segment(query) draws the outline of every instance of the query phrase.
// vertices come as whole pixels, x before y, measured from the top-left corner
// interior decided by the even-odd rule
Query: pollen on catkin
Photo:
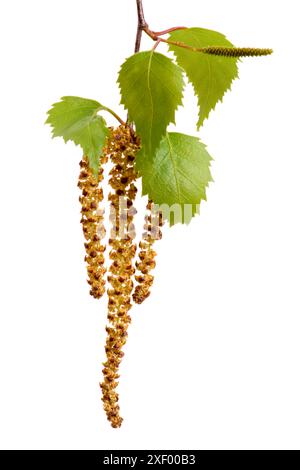
[[[111,248],[109,256],[111,260],[108,279],[111,287],[108,291],[108,318],[109,324],[106,328],[107,336],[105,349],[106,353],[106,360],[103,371],[104,380],[101,384],[103,405],[108,419],[114,428],[120,427],[123,420],[120,415],[119,396],[116,390],[119,377],[119,365],[124,354],[122,350],[127,338],[127,330],[132,318],[128,313],[132,306],[131,301],[131,295],[133,288],[132,277],[135,271],[133,261],[136,251],[136,246],[132,241],[135,236],[135,231],[133,220],[136,211],[133,205],[137,190],[134,183],[137,177],[134,167],[135,154],[140,149],[138,140],[129,127],[121,126],[112,132],[108,144],[108,153],[114,166],[110,173],[110,184],[113,191],[109,194],[110,206],[110,220],[112,225],[109,242]]]
[[[90,286],[90,295],[98,299],[105,293],[105,284],[104,275],[106,271],[104,264],[105,260],[104,257],[105,245],[100,242],[105,236],[105,230],[103,222],[104,210],[98,206],[103,199],[103,189],[98,187],[103,178],[103,169],[101,166],[97,177],[95,176],[88,163],[88,159],[84,156],[80,163],[80,170],[78,186],[81,190],[81,195],[79,198],[81,205],[81,222],[84,236],[86,241],[84,245],[86,252],[85,260],[87,265],[88,283]],[[100,159],[101,164],[106,162],[107,158],[104,154]]]
[[[140,260],[135,263],[137,268],[141,274],[135,276],[135,278],[138,283],[134,290],[133,297],[134,302],[140,304],[150,295],[150,291],[154,278],[155,277],[149,273],[155,268],[156,263],[155,261],[156,253],[153,249],[153,245],[157,239],[158,240],[162,238],[161,228],[163,224],[162,213],[154,210],[153,203],[149,200],[146,207],[147,213],[145,217],[144,232],[142,236],[142,240],[139,244],[140,250],[138,255]]]

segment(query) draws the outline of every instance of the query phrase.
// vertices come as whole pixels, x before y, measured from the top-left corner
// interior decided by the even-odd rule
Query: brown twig
[[[138,21],[135,42],[134,53],[138,53],[140,50],[142,34],[145,29],[148,29],[148,25],[145,20],[142,0],[136,0],[137,12]],[[129,122],[129,115],[127,115],[127,120],[126,125],[129,125],[130,128],[133,133],[133,127]]]
[[[141,39],[143,30],[148,27],[148,26],[145,20],[143,9],[143,5],[142,0],[136,0],[137,8],[138,21],[136,37],[135,43],[135,47],[134,51],[135,53],[139,52],[141,43]]]

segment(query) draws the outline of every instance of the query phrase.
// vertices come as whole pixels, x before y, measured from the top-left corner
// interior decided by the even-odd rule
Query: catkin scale
[[[111,262],[108,279],[111,287],[108,291],[108,318],[109,324],[106,328],[107,335],[105,348],[106,356],[103,372],[103,381],[101,385],[103,406],[109,421],[114,428],[120,427],[122,423],[118,401],[119,397],[115,389],[118,384],[119,375],[118,371],[121,360],[124,354],[122,350],[127,338],[127,331],[131,318],[128,312],[132,308],[131,295],[133,288],[132,277],[135,271],[133,262],[136,252],[136,246],[133,242],[135,231],[133,220],[136,211],[133,205],[137,190],[134,184],[137,176],[133,165],[136,153],[139,149],[139,142],[129,127],[121,126],[112,132],[107,147],[107,151],[114,165],[110,173],[110,185],[113,190],[109,195],[111,208],[110,219],[112,225],[109,239],[110,251],[109,255]]]
[[[81,222],[84,236],[86,241],[84,245],[86,252],[85,261],[87,264],[88,284],[90,285],[90,295],[98,299],[105,293],[105,282],[104,277],[106,270],[104,266],[104,256],[105,246],[101,241],[105,236],[106,231],[103,223],[104,209],[99,208],[99,204],[103,199],[103,190],[98,186],[103,179],[103,170],[102,165],[96,177],[89,165],[87,157],[84,156],[80,163],[80,170],[78,186],[81,190],[81,196],[78,198],[81,205]],[[101,164],[106,163],[107,158],[104,154],[100,159]]]

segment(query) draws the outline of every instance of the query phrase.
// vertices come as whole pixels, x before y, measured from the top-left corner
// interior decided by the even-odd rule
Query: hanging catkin
[[[109,194],[109,198],[111,206],[110,218],[112,226],[109,242],[111,249],[109,256],[112,261],[108,278],[111,287],[108,291],[108,316],[109,324],[106,328],[107,336],[105,349],[106,353],[106,360],[103,371],[104,379],[101,385],[103,406],[108,418],[113,428],[121,427],[122,419],[119,413],[119,407],[118,403],[119,397],[116,391],[119,376],[118,372],[120,363],[124,354],[121,348],[126,344],[127,330],[132,318],[128,314],[131,307],[131,295],[133,287],[132,277],[135,271],[133,261],[136,251],[136,246],[132,240],[135,236],[135,229],[132,221],[136,211],[133,205],[137,190],[134,184],[136,177],[134,166],[135,155],[139,148],[139,142],[129,127],[121,126],[112,132],[108,145],[108,152],[114,165],[110,173],[110,185],[114,191]]]
[[[98,187],[103,178],[103,169],[101,165],[97,176],[95,176],[89,165],[86,157],[83,157],[80,163],[81,168],[78,185],[82,192],[79,198],[81,205],[81,221],[84,236],[86,240],[85,245],[86,254],[85,259],[87,266],[88,282],[90,286],[90,295],[98,299],[105,293],[105,281],[103,277],[106,271],[104,264],[104,256],[105,246],[100,242],[105,236],[105,230],[103,222],[104,209],[100,208],[99,204],[103,199],[103,189]],[[100,159],[100,163],[103,164],[107,161],[107,157],[103,156]]]
[[[139,244],[140,251],[138,255],[141,260],[136,262],[136,266],[141,274],[135,276],[136,281],[139,283],[135,288],[133,295],[133,300],[140,305],[150,294],[150,289],[153,283],[154,276],[150,274],[151,270],[155,268],[156,263],[155,261],[156,253],[153,249],[153,245],[157,239],[158,240],[162,238],[162,233],[160,228],[163,224],[162,216],[161,212],[155,210],[151,200],[149,200],[146,207],[147,211],[145,218],[144,232],[142,236],[143,240]]]

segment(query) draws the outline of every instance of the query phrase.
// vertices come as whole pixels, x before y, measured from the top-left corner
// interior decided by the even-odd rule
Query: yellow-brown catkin
[[[133,261],[136,251],[136,246],[132,240],[135,236],[135,231],[133,223],[133,218],[136,212],[133,205],[137,190],[134,184],[136,177],[134,166],[135,155],[139,148],[139,142],[129,127],[121,126],[112,132],[108,145],[108,152],[114,165],[110,173],[110,185],[114,191],[109,194],[109,198],[111,205],[110,219],[113,225],[111,231],[109,242],[111,249],[109,256],[112,261],[108,278],[111,287],[108,291],[108,316],[109,324],[106,328],[107,336],[105,349],[106,353],[106,360],[103,371],[104,380],[101,384],[103,406],[112,427],[117,428],[121,426],[122,422],[118,401],[120,397],[116,391],[119,377],[119,365],[124,354],[122,350],[127,338],[127,330],[132,318],[128,314],[131,307],[131,295],[133,287],[132,277],[135,271]]]
[[[83,157],[80,163],[81,170],[80,171],[78,186],[81,190],[81,195],[79,198],[81,205],[81,220],[83,232],[86,241],[85,246],[86,254],[85,259],[87,266],[88,282],[90,286],[90,295],[98,299],[105,293],[105,284],[104,275],[106,271],[104,264],[104,256],[105,246],[100,242],[105,236],[105,229],[103,223],[104,210],[98,206],[103,199],[103,190],[98,186],[103,179],[103,169],[100,165],[98,176],[95,176],[88,163],[87,157]],[[107,158],[105,155],[100,158],[101,165],[107,161]]]
[[[138,255],[140,260],[135,263],[137,268],[141,274],[135,276],[135,278],[138,283],[134,290],[133,297],[134,302],[141,304],[150,294],[150,289],[153,283],[154,276],[149,273],[154,269],[156,264],[155,259],[156,253],[153,249],[153,245],[155,241],[162,238],[162,233],[160,228],[163,224],[162,214],[158,211],[152,211],[153,208],[152,201],[149,201],[146,207],[147,211],[145,218],[145,223],[144,227],[145,231],[142,236],[143,240],[139,244],[140,250]]]

